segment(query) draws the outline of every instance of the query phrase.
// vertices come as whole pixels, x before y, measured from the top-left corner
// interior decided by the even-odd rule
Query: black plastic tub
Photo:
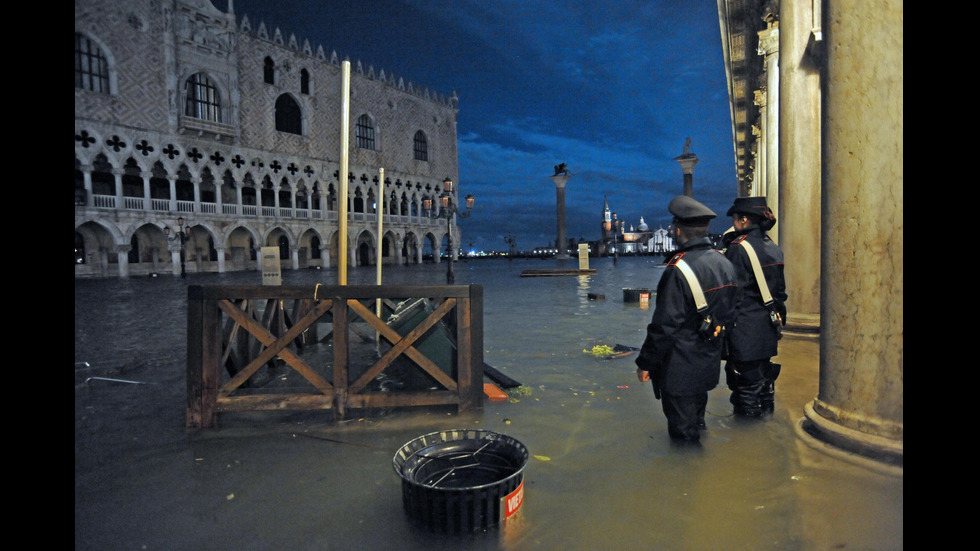
[[[651,293],[650,289],[631,288],[623,288],[623,300],[628,303],[643,302],[650,302]]]
[[[439,533],[470,533],[494,527],[506,518],[514,514],[523,502],[523,470],[529,459],[528,449],[515,438],[490,431],[465,429],[454,429],[423,435],[407,443],[398,450],[393,459],[393,467],[402,480],[403,503],[406,514],[414,525]]]

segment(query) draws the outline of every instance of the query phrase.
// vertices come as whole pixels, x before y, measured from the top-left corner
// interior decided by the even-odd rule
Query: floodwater
[[[649,385],[637,382],[633,355],[605,361],[585,352],[598,345],[641,346],[654,304],[623,302],[623,287],[655,289],[662,270],[659,256],[589,259],[596,275],[520,278],[522,269],[577,268],[577,260],[488,259],[457,262],[455,283],[484,285],[485,362],[524,385],[506,401],[485,401],[483,411],[459,414],[444,410],[392,410],[335,422],[331,412],[254,412],[219,415],[219,428],[200,431],[185,430],[186,286],[262,283],[258,272],[75,281],[75,549],[99,551],[262,550],[625,550],[903,550],[903,472],[839,452],[803,437],[798,429],[804,406],[818,391],[819,346],[815,340],[786,338],[781,342],[775,414],[759,420],[733,418],[724,382],[709,394],[707,427],[699,446],[676,445],[667,436],[666,421]],[[393,456],[406,442],[433,431],[458,428],[492,430],[516,439],[532,454],[524,470],[524,501],[516,516],[495,527],[468,535],[441,535],[411,526],[403,509],[401,482],[393,467]],[[383,282],[391,284],[445,284],[446,263],[385,267]],[[337,270],[284,271],[283,284],[337,284]],[[348,268],[348,284],[375,284],[377,267]]]

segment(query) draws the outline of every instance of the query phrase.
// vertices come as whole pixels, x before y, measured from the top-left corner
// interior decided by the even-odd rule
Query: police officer
[[[725,369],[727,384],[732,393],[730,399],[737,415],[755,417],[774,411],[774,382],[779,373],[779,365],[771,362],[771,358],[777,355],[782,326],[786,323],[786,294],[782,251],[770,238],[767,233],[776,223],[775,217],[767,205],[765,197],[738,197],[726,214],[732,217],[734,231],[725,234],[724,240],[727,244],[725,255],[734,266],[738,279],[738,293],[734,326],[727,333]],[[764,279],[762,283],[769,292],[770,301],[767,305],[753,266],[752,251],[756,257]]]
[[[663,410],[668,422],[668,433],[673,439],[698,442],[701,429],[705,427],[704,416],[709,391],[717,386],[720,380],[722,343],[725,329],[733,321],[736,284],[734,268],[713,245],[707,234],[709,222],[718,215],[691,197],[682,195],[674,198],[667,207],[674,218],[670,232],[679,248],[670,259],[658,283],[655,307],[645,340],[636,360],[638,379],[642,382],[651,380],[656,398],[661,400]],[[700,293],[707,304],[699,310],[696,298]],[[686,270],[693,274],[693,278],[685,276]]]

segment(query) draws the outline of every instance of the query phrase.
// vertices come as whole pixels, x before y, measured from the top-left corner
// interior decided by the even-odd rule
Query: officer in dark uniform
[[[767,205],[765,197],[738,197],[727,213],[733,220],[734,231],[724,234],[725,255],[734,266],[738,279],[738,294],[734,326],[727,333],[725,370],[728,388],[732,391],[730,400],[737,415],[755,417],[774,411],[774,382],[779,373],[779,365],[771,362],[771,358],[777,355],[782,326],[786,323],[786,292],[784,274],[783,253],[767,234],[777,221]],[[771,304],[766,304],[755,273],[749,249],[755,253],[771,298]]]
[[[734,268],[713,245],[707,234],[709,222],[717,215],[693,198],[682,195],[674,198],[667,207],[674,217],[670,232],[679,248],[669,260],[657,286],[656,302],[652,320],[647,329],[647,335],[636,361],[638,378],[641,382],[652,380],[655,397],[661,400],[663,410],[668,422],[668,433],[674,439],[697,441],[704,426],[705,409],[709,391],[717,386],[720,380],[722,343],[725,329],[734,319],[736,280]],[[689,269],[707,305],[699,311],[691,281],[684,273]]]

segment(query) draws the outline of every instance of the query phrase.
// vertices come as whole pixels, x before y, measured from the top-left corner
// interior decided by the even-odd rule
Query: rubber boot
[[[768,379],[760,394],[760,399],[762,411],[770,414],[774,412],[774,395],[775,391],[774,386],[774,381]]]
[[[732,393],[730,400],[734,407],[734,414],[749,417],[757,417],[761,416],[763,412],[763,408],[761,396],[764,388],[767,384],[767,380],[762,380],[751,383],[747,383],[741,382]]]

